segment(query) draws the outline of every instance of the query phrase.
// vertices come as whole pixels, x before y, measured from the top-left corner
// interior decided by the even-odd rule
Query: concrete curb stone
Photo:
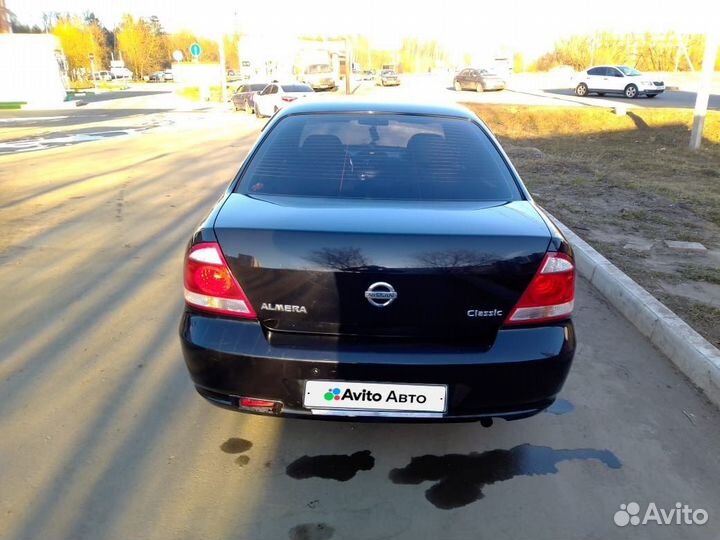
[[[720,407],[720,351],[700,335],[668,308],[548,212],[550,217],[566,237],[574,249],[576,266],[579,274],[584,277],[619,311],[684,373],[693,383],[699,387],[714,404]]]

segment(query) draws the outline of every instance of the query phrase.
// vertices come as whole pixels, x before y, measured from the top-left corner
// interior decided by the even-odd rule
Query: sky
[[[596,2],[577,0],[481,0],[470,1],[450,0],[356,0],[277,0],[267,1],[225,0],[6,0],[6,5],[24,24],[40,24],[43,12],[53,11],[77,13],[92,11],[107,26],[112,28],[124,13],[142,16],[158,15],[167,31],[187,29],[206,36],[237,30],[260,36],[324,34],[335,35],[361,33],[369,36],[373,45],[379,48],[395,48],[402,37],[437,39],[454,52],[465,51],[477,54],[487,50],[492,55],[507,51],[520,51],[531,58],[549,50],[557,39],[574,34],[603,30],[618,32],[661,32],[673,30],[679,33],[706,32],[709,25],[720,26],[720,2],[716,0],[656,0],[649,2],[626,0],[603,0]]]

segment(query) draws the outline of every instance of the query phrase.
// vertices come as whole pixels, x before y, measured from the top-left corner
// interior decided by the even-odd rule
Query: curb
[[[627,319],[681,370],[694,384],[700,388],[715,405],[720,406],[720,351],[700,335],[668,308],[548,212],[550,218],[567,238],[574,250],[576,266],[579,274],[584,277]]]

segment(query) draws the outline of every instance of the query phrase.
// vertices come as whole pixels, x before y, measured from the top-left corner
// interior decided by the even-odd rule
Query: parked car
[[[374,79],[375,73],[373,70],[365,70],[361,72],[361,77],[363,81],[371,81]]]
[[[397,74],[394,70],[386,69],[382,69],[375,77],[375,84],[383,86],[396,86],[400,84],[400,80]]]
[[[164,82],[165,80],[165,71],[157,71],[149,75],[148,80],[152,82]]]
[[[214,404],[238,411],[290,417],[444,421],[477,420],[488,426],[495,417],[518,419],[536,414],[551,405],[564,384],[576,347],[571,316],[574,302],[575,266],[571,246],[534,201],[489,129],[471,111],[454,104],[442,105],[307,99],[280,111],[271,119],[233,181],[191,238],[185,257],[184,282],[185,309],[179,329],[184,358],[197,391]]]
[[[584,97],[594,93],[600,96],[607,94],[621,94],[628,98],[636,98],[642,95],[653,98],[665,91],[664,81],[653,81],[651,77],[644,75],[636,69],[621,65],[617,66],[597,66],[580,73],[575,80],[575,94]]]
[[[133,72],[128,69],[129,68],[123,67],[114,66],[109,70],[114,79],[133,79]]]
[[[268,83],[262,83],[245,83],[237,87],[237,88],[231,99],[236,111],[243,109],[248,113],[254,112],[253,96],[268,86]]]
[[[501,90],[505,89],[507,82],[505,78],[488,69],[480,68],[465,68],[456,73],[453,80],[453,86],[456,91],[469,90],[473,90],[480,92],[487,90]]]
[[[314,91],[321,90],[332,90],[337,87],[337,83],[335,75],[331,64],[311,64],[303,67],[300,81],[310,86]]]
[[[91,76],[93,80],[98,81],[109,81],[113,80],[113,78],[112,74],[108,71],[98,71],[91,75]]]
[[[174,81],[174,74],[172,70],[165,70],[164,73],[164,80],[167,81]]]
[[[265,87],[263,90],[253,95],[253,108],[257,117],[267,116],[271,116],[288,104],[298,99],[307,97],[313,93],[313,89],[309,85],[297,82],[293,83],[285,83],[273,82]]]

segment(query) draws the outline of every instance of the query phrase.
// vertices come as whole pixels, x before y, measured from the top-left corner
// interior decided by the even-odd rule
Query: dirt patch
[[[698,153],[688,150],[692,111],[666,109],[633,111],[632,116],[617,116],[609,110],[573,108],[537,108],[469,105],[495,132],[536,200],[667,305],[716,346],[720,346],[720,229],[720,113],[710,112],[706,120],[704,146]],[[670,250],[664,240],[700,241],[708,250],[704,255]]]

